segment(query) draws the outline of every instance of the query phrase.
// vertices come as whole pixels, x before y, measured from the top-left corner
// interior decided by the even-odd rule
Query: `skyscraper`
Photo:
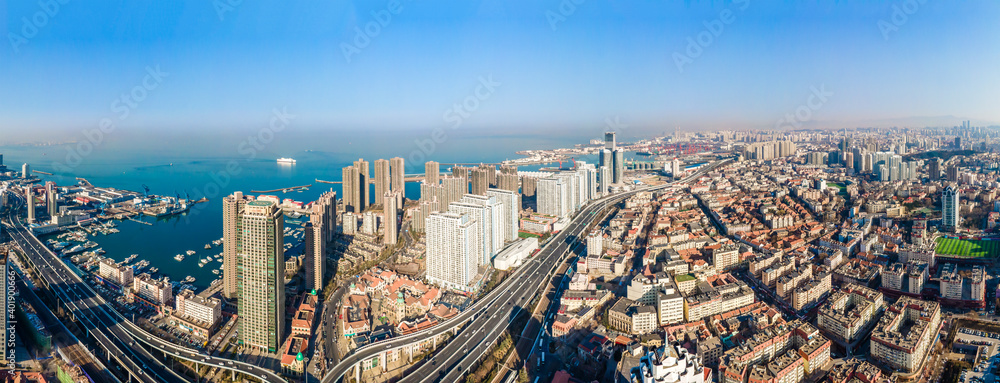
[[[941,174],[941,160],[938,158],[934,158],[929,160],[928,171],[928,176],[931,181],[936,181],[940,180]]]
[[[522,185],[521,188],[522,195],[525,197],[532,197],[536,195],[537,185],[537,178],[529,176],[524,176],[521,180]]]
[[[252,197],[245,197],[242,192],[237,192],[223,199],[223,296],[229,299],[237,299],[237,283],[239,264],[238,252],[239,252],[241,225],[242,222],[240,218],[242,214],[246,203],[253,200]]]
[[[319,210],[321,211],[323,217],[322,228],[322,233],[326,242],[332,241],[335,233],[337,217],[337,204],[336,193],[332,189],[321,194],[315,203],[320,206]]]
[[[471,194],[467,194],[459,201],[448,205],[448,211],[468,215],[475,221],[475,231],[473,243],[475,252],[478,256],[478,265],[488,265],[492,257],[502,248],[504,235],[502,225],[502,205],[495,198]]]
[[[425,163],[425,180],[427,183],[436,185],[439,181],[440,165],[438,162],[433,161],[429,161]]]
[[[390,168],[391,184],[389,190],[394,192],[398,191],[397,198],[397,205],[402,206],[403,199],[405,196],[405,163],[403,158],[399,157],[390,158]]]
[[[602,196],[607,194],[612,180],[611,169],[607,166],[600,166],[598,170],[598,175],[599,189]]]
[[[48,210],[48,214],[50,218],[58,216],[57,194],[55,188],[55,183],[51,181],[47,181],[45,185],[46,187],[46,201]]]
[[[426,278],[431,282],[447,288],[452,288],[468,291],[472,290],[471,284],[477,272],[480,256],[475,250],[476,221],[468,215],[451,212],[433,213],[428,216],[426,223],[426,246],[427,262]]]
[[[956,232],[960,223],[960,218],[959,211],[960,207],[959,202],[959,191],[952,185],[948,185],[942,192],[942,225],[945,231]]]
[[[391,182],[389,161],[384,159],[378,159],[373,162],[374,174],[373,182],[374,186],[374,195],[380,199],[390,190]],[[382,201],[372,201],[373,203]]]
[[[471,179],[471,189],[470,193],[478,195],[484,195],[489,186],[487,170],[482,168],[476,168],[472,170]]]
[[[343,197],[345,212],[360,212],[360,193],[361,189],[358,183],[358,172],[356,167],[353,166],[343,167],[342,175]]]
[[[612,131],[613,132],[606,132],[605,135],[605,149],[613,151],[617,149],[616,142],[616,133]]]
[[[503,234],[503,242],[505,243],[518,239],[519,217],[521,202],[521,195],[516,191],[512,191],[494,188],[487,190],[486,195],[496,199],[501,205],[501,218],[499,222],[501,226],[501,231]]]
[[[501,173],[497,177],[497,188],[509,191],[515,192],[515,193],[519,191],[519,177],[516,173],[514,174]]]
[[[22,177],[20,178],[26,179],[30,177],[31,169],[30,171],[30,166],[27,162],[22,165]]]
[[[283,213],[273,201],[258,201],[247,202],[239,218],[241,227],[238,237],[238,250],[239,266],[237,272],[238,314],[241,319],[239,323],[239,335],[241,343],[247,347],[274,352],[278,350],[283,340],[285,310]]]
[[[372,204],[370,185],[370,178],[369,163],[362,159],[360,159],[354,162],[354,166],[357,170],[358,174],[357,178],[357,182],[359,189],[358,199],[359,201],[359,212],[362,211]]]
[[[325,253],[326,251],[326,242],[323,237],[322,226],[314,223],[315,219],[311,216],[309,221],[303,226],[305,251],[304,259],[305,279],[305,287],[307,291],[315,290],[320,291],[324,286],[324,281],[326,261]]]
[[[954,164],[948,166],[946,171],[947,181],[950,182],[958,182],[958,166]]]
[[[624,151],[620,149],[616,149],[613,153],[613,183],[618,184],[623,182],[624,164]]]
[[[33,187],[27,184],[25,194],[26,194],[27,216],[27,221],[29,224],[35,222],[35,205]]]
[[[392,247],[397,243],[398,239],[398,203],[400,191],[388,191],[383,196],[383,207],[384,223],[383,244]]]

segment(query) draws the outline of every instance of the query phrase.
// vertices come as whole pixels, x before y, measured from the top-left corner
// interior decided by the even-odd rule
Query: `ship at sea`
[[[297,161],[291,158],[279,158],[278,160],[277,158],[277,163],[282,164],[295,164],[296,162]]]

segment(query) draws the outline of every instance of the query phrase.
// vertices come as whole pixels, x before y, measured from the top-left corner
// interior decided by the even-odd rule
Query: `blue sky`
[[[451,125],[443,118],[448,110],[474,96],[483,77],[499,83],[462,122],[462,128],[519,130],[599,128],[609,116],[642,130],[767,128],[808,103],[812,88],[825,88],[833,95],[809,113],[805,126],[835,126],[945,116],[985,123],[1000,122],[1000,70],[1000,3],[991,1],[783,1],[779,2],[544,0],[527,1],[437,2],[402,1],[394,14],[388,1],[320,2],[250,2],[229,6],[227,1],[49,1],[48,15],[38,1],[0,1],[0,27],[8,36],[0,45],[0,133],[11,137],[95,128],[103,118],[111,118],[119,129],[237,130],[266,122],[274,108],[287,108],[299,125],[320,129],[422,129]],[[122,118],[112,104],[145,82],[156,86]],[[375,31],[376,13],[392,17],[346,60],[345,44],[355,45],[358,30]],[[166,76],[151,84],[146,73],[158,67]],[[691,59],[678,70],[678,54]],[[688,55],[693,40],[701,53]]]

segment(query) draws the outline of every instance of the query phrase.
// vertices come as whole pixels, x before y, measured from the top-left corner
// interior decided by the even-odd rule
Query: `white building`
[[[175,315],[208,325],[205,327],[213,327],[218,323],[221,318],[221,301],[216,298],[206,298],[196,295],[190,290],[185,290],[176,296],[175,309],[176,307]]]
[[[476,275],[481,256],[476,244],[477,222],[467,214],[461,214],[452,212],[430,214],[426,222],[426,247],[427,263],[426,278],[430,282],[444,287],[467,291],[471,290],[471,283]]]
[[[539,248],[538,242],[538,238],[531,237],[522,239],[511,244],[501,251],[493,260],[494,267],[499,270],[505,270],[520,266],[533,252]]]
[[[129,287],[133,281],[134,272],[132,267],[117,264],[113,259],[105,258],[99,262],[99,274],[106,280],[116,284],[123,289]]]
[[[700,357],[694,354],[690,354],[687,350],[679,345],[666,345],[661,348],[652,350],[640,359],[639,365],[631,370],[629,383],[658,383],[662,382],[679,383],[704,383],[713,381],[712,372],[710,368],[703,366]]]
[[[168,283],[153,278],[148,274],[142,274],[135,278],[133,286],[133,293],[138,296],[148,301],[152,304],[161,305],[165,305],[171,303],[173,299],[172,285]]]
[[[519,221],[519,215],[521,204],[521,195],[517,192],[494,188],[487,189],[486,196],[495,198],[501,205],[501,218],[500,223],[503,236],[503,242],[508,242],[518,240]]]
[[[949,184],[942,192],[942,223],[945,231],[956,232],[961,221],[959,214],[960,209],[959,202],[959,191],[953,186]]]

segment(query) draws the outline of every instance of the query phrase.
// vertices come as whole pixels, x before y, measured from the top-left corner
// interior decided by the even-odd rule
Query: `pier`
[[[33,173],[35,173],[51,176],[54,174],[46,172],[37,170],[32,170]]]
[[[131,217],[127,217],[127,220],[151,226],[153,226],[153,224],[149,222],[143,221],[130,216]]]
[[[251,193],[255,193],[259,194],[280,192],[285,193],[296,190],[301,189],[306,189],[314,185],[309,185],[297,186],[286,188],[267,190],[262,191],[256,190],[251,190]]]

